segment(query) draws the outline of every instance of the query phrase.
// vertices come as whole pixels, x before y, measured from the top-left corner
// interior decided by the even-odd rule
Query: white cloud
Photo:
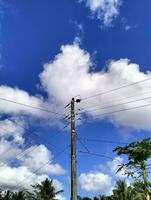
[[[29,170],[27,167],[23,166],[15,168],[6,165],[1,167],[0,168],[1,171],[0,176],[0,188],[5,189],[15,190],[19,190],[23,188],[30,190],[33,190],[32,185],[37,185],[35,184],[40,183],[45,180],[48,176],[44,174],[38,175],[35,173]],[[56,179],[54,179],[53,182],[53,184],[56,190],[58,191],[63,189],[62,183],[60,182]]]
[[[130,63],[129,59],[122,59],[115,61],[110,61],[107,71],[102,70],[102,71],[93,73],[93,72],[89,73],[91,66],[92,68],[92,63],[90,54],[79,47],[75,42],[73,45],[66,45],[61,47],[61,53],[56,56],[54,60],[49,63],[44,65],[44,70],[40,76],[43,87],[48,93],[50,102],[53,107],[59,108],[64,106],[73,96],[80,95],[83,97],[85,97],[102,92],[110,90],[116,88],[142,80],[146,79],[151,78],[151,72],[141,72],[138,64]],[[106,109],[98,109],[98,108],[103,107],[107,107],[114,104],[125,103],[130,101],[139,99],[150,96],[150,94],[146,93],[151,87],[151,81],[147,81],[140,84],[138,84],[104,95],[93,98],[79,104],[79,106],[84,107],[86,112],[90,115],[97,119],[107,118],[109,120],[117,126],[132,128],[139,130],[142,129],[147,130],[151,130],[151,125],[150,121],[151,115],[151,107],[136,109],[129,111],[122,112],[116,113],[112,115],[108,114],[101,116],[101,114],[118,110],[127,109],[144,105],[150,103],[150,99],[146,99],[123,105]],[[87,109],[90,107],[95,107],[99,110]],[[135,96],[136,95],[138,96],[128,99],[125,98]],[[96,117],[96,115],[100,115]]]
[[[53,158],[53,154],[43,145],[27,147],[25,143],[24,136],[25,131],[23,127],[27,125],[22,118],[16,117],[12,118],[8,118],[0,121],[0,137],[1,135],[0,144],[0,172],[1,170],[0,177],[0,188],[5,189],[17,190],[22,188],[31,189],[31,185],[33,185],[39,182],[39,183],[43,180],[50,175],[60,175],[65,173],[65,170],[58,163],[54,163]],[[54,185],[57,190],[59,190],[63,188],[62,184],[58,180],[54,179]],[[15,160],[18,166],[19,167],[13,167],[11,165]]]
[[[55,187],[56,191],[58,191],[63,190],[63,186],[61,182],[56,179],[53,179],[53,186]]]
[[[76,44],[72,45],[61,46],[61,53],[57,55],[54,61],[44,65],[44,70],[40,75],[41,81],[44,88],[47,92],[48,92],[51,103],[57,103],[58,105],[62,104],[61,106],[68,102],[71,97],[80,92],[79,90],[81,87],[83,91],[87,92],[92,90],[94,86],[89,84],[89,78],[92,76],[88,74],[88,72],[90,64],[90,55],[85,52],[79,48],[80,47]],[[65,89],[66,93],[63,93]]]
[[[34,185],[41,182],[42,181],[50,175],[59,175],[64,173],[65,172],[62,167],[58,164],[53,164],[53,156],[52,154],[44,145],[34,146],[31,147],[26,149],[26,152],[22,149],[15,145],[11,142],[5,140],[1,140],[0,143],[0,153],[1,157],[0,162],[0,188],[5,189],[17,190],[20,189],[24,188],[28,189],[32,189],[31,185]],[[57,179],[53,179],[53,184],[56,189],[57,190],[61,190],[63,189],[63,185]],[[12,167],[10,163],[16,160],[21,161],[23,162],[18,162],[19,166],[17,167]],[[17,156],[17,155],[21,155],[22,156]]]
[[[1,164],[10,162],[11,161],[16,159],[16,155],[20,153],[21,153],[21,149],[19,149],[19,148],[16,144],[11,142],[4,139],[1,139],[0,142],[0,167],[1,165]]]
[[[32,107],[43,107],[46,109],[47,109],[47,105],[46,104],[40,96],[38,97],[29,95],[27,91],[21,90],[17,88],[12,88],[7,86],[1,85],[0,88],[0,114],[13,114],[11,115],[21,114],[19,115],[28,114],[34,116],[43,116],[44,112],[40,110],[34,109],[21,105],[16,104],[12,102],[6,101],[5,99],[17,102],[28,105]],[[45,114],[46,116],[46,113]]]
[[[14,137],[13,138],[13,142],[17,144],[23,144],[24,140],[23,136],[24,130],[23,126],[24,128],[25,123],[24,121],[18,118],[14,118],[15,121],[14,122],[10,119],[6,118],[8,119],[1,120],[0,123],[0,137],[6,138],[10,136]]]
[[[79,178],[80,185],[82,189],[88,192],[95,192],[93,193],[97,192],[104,193],[104,191],[107,195],[110,191],[111,186],[112,188],[112,179],[109,175],[99,172],[91,172],[87,173],[82,173]]]
[[[87,7],[91,10],[92,14],[96,15],[97,18],[102,22],[104,22],[102,23],[106,26],[112,25],[111,24],[114,18],[118,16],[119,14],[119,8],[122,3],[122,0],[80,0],[84,2],[85,2]]]
[[[55,196],[57,197],[56,198],[59,200],[66,200],[66,198],[59,194]]]
[[[2,189],[6,189],[17,190],[22,188],[31,189],[32,189],[31,185],[36,184],[39,182],[40,182],[46,178],[46,175],[40,175],[38,176],[30,171],[27,167],[23,167],[23,166],[17,168],[13,168],[6,165],[2,167],[1,166],[0,181],[0,186]]]
[[[35,171],[38,170],[37,174],[54,174],[58,175],[66,173],[65,172],[65,170],[58,164],[53,164],[53,156],[51,152],[43,145],[38,145],[40,146],[33,146],[27,149],[27,153],[26,154],[22,159],[22,163],[23,165],[28,167],[31,171]],[[46,165],[44,164],[49,163]]]
[[[27,189],[32,189],[31,185],[33,185],[40,182],[50,175],[60,175],[65,173],[65,171],[59,163],[54,163],[53,158],[53,154],[43,145],[38,145],[27,147],[27,145],[24,137],[25,129],[24,127],[27,127],[27,120],[25,123],[25,118],[19,115],[11,117],[1,120],[0,121],[0,172],[1,170],[0,179],[0,188],[4,189],[8,189],[15,190],[23,188],[23,187]],[[62,184],[58,180],[54,179],[54,185],[57,190],[59,190],[63,188]],[[13,167],[12,163],[17,165],[17,167]]]
[[[82,189],[88,192],[91,192],[101,194],[106,194],[108,195],[112,193],[112,191],[116,184],[116,180],[120,179],[121,181],[122,179],[126,180],[127,184],[129,185],[132,180],[125,175],[126,170],[124,169],[120,170],[122,171],[117,172],[120,166],[124,163],[124,159],[120,157],[116,157],[111,161],[109,161],[104,164],[102,164],[98,166],[99,170],[97,171],[91,171],[87,173],[82,173],[79,177],[79,181],[81,188]]]
[[[121,171],[117,172],[120,166],[124,163],[124,159],[120,157],[115,157],[112,161],[108,161],[106,165],[106,169],[107,167],[109,174],[110,172],[112,176],[114,176],[119,179],[124,179],[128,177],[125,175],[126,170],[123,168]]]
[[[126,25],[124,28],[126,32],[127,31],[131,29],[131,26],[130,25]]]

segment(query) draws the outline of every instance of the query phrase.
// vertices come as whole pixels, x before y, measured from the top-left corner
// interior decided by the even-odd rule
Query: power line
[[[134,103],[139,101],[148,100],[146,99],[151,99],[151,97],[147,97],[145,98],[139,99],[130,101],[117,104],[109,105],[110,106],[101,107],[97,109],[87,110],[85,112],[89,111],[93,112],[98,110],[107,109],[115,107],[120,106],[127,104]],[[85,113],[83,112],[78,112],[81,113]]]
[[[80,137],[79,139],[84,141],[93,142],[104,143],[117,144],[126,144],[124,145],[129,144],[127,143],[116,141],[103,140],[97,139],[83,138]]]
[[[106,154],[101,154],[89,152],[79,151],[79,153],[86,154],[94,156],[101,157],[113,160],[115,158],[105,155]]]
[[[146,94],[150,94],[151,93],[150,89],[148,92],[144,92],[141,94],[134,95],[122,98],[115,100],[122,103],[121,101],[126,99],[130,99],[138,96],[142,96]],[[95,105],[97,106],[87,106],[83,108],[78,109],[75,111],[84,110],[90,109],[93,108],[91,109],[95,108],[100,107],[100,105]],[[103,104],[102,106],[107,106],[107,104]],[[109,102],[107,103],[113,103],[113,101]],[[115,103],[116,103],[116,102],[115,101]],[[123,103],[124,103],[124,102],[123,101]]]
[[[101,157],[106,157],[104,158],[112,159],[112,160],[114,159],[110,157],[105,154],[101,154],[93,153],[88,149],[88,147],[81,141],[85,139],[77,137],[78,141],[79,141],[86,151],[87,152],[82,151],[78,151],[81,153],[93,155]]]
[[[145,104],[145,105],[133,107],[124,109],[118,110],[111,112],[106,112],[101,114],[95,115],[92,116],[94,117],[98,117],[96,116],[100,117],[98,116],[102,117],[100,116],[110,115],[121,112],[128,111],[141,108],[149,106],[151,106],[151,104]]]
[[[90,151],[87,147],[81,140],[82,139],[78,137],[76,133],[77,139],[87,152],[91,152]]]
[[[39,135],[34,131],[30,131],[30,133],[34,134],[37,138],[38,137],[46,143],[57,149],[59,149],[57,146],[51,143],[47,140],[41,136]],[[24,126],[22,125],[19,125],[21,124],[15,121],[12,121],[15,123],[19,126],[23,128],[27,131],[29,130]]]
[[[65,116],[63,114],[56,112],[51,111],[43,108],[41,107],[37,107],[29,105],[19,102],[8,99],[2,98],[0,96],[0,100],[5,101],[16,104],[27,107],[33,109],[39,110],[49,113],[61,116]]]
[[[130,84],[121,86],[117,88],[112,89],[107,91],[98,93],[91,96],[90,96],[83,98],[82,97],[82,101],[86,101],[85,100],[93,98],[98,96],[107,94],[121,89],[132,86],[137,84],[151,80],[151,78],[148,78],[143,80],[135,82],[134,82]]]

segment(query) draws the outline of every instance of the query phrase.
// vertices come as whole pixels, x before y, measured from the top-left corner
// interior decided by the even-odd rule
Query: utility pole
[[[76,140],[75,123],[75,100],[76,99],[72,98],[71,103],[71,200],[77,200],[77,177],[76,160]]]

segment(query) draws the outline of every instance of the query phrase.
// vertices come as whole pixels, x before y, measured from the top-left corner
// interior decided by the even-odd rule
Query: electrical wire
[[[114,105],[111,104],[110,106],[106,104],[104,104],[102,105],[101,106],[104,106],[100,108],[100,106],[100,105],[95,106],[88,106],[77,110],[75,111],[83,110],[87,111],[103,109],[107,108],[112,107],[115,105],[119,105],[119,104],[112,104]],[[137,100],[137,99],[130,101],[126,102],[122,102],[121,101],[121,100],[130,99],[135,97],[144,95],[145,94],[149,94],[149,92],[148,92],[146,93],[145,93],[141,95],[135,95],[119,99],[117,99],[117,102],[121,102],[121,103],[120,104],[121,105],[131,102],[131,103],[137,101],[139,101],[151,98],[151,97],[145,97]],[[113,101],[109,102],[107,103],[113,103]],[[99,109],[94,109],[94,108],[98,108]]]
[[[104,154],[93,153],[89,151],[90,152],[79,151],[79,153],[86,154],[94,156],[101,157],[113,160],[114,158],[106,155]]]
[[[116,141],[103,140],[97,139],[83,138],[80,137],[79,139],[83,141],[93,142],[104,143],[117,144],[126,145],[129,143],[127,143]]]
[[[88,99],[94,98],[98,96],[108,94],[112,92],[117,91],[124,88],[136,85],[141,83],[144,82],[151,80],[151,78],[148,78],[143,80],[135,82],[134,82],[130,84],[124,85],[117,88],[112,89],[107,91],[98,93],[91,96],[86,97],[81,99],[83,101],[87,100]]]
[[[88,148],[81,140],[82,139],[77,136],[78,141],[79,141],[86,151],[87,152],[82,151],[78,151],[81,153],[93,155],[106,158],[111,159],[113,160],[114,159],[110,157],[105,154],[102,154],[92,153]]]
[[[87,147],[81,140],[77,135],[76,133],[76,137],[77,139],[87,152],[91,152],[90,151]]]
[[[106,116],[107,114],[107,116],[115,114],[120,112],[129,111],[136,109],[142,108],[146,107],[151,106],[151,104],[145,104],[145,105],[133,107],[124,109],[118,110],[111,112],[106,112],[101,114],[95,115],[93,115],[93,117],[97,117]],[[87,118],[86,121],[88,121]]]
[[[40,138],[42,140],[47,144],[48,144],[57,149],[59,149],[57,146],[51,143],[47,140],[41,136],[39,135],[34,131],[30,131],[30,133],[34,134],[35,136]],[[17,122],[13,120],[11,120],[19,126],[23,128],[24,128],[24,130],[28,131],[28,130],[25,126],[21,125],[19,125],[21,124]]]
[[[116,107],[128,104],[137,102],[149,99],[151,99],[151,95],[150,97],[147,97],[143,98],[130,101],[116,104],[111,105],[107,106],[101,107],[97,109],[85,110],[85,112],[89,112],[87,111],[93,112],[98,110],[102,110]],[[82,112],[78,112],[78,115],[80,113],[84,113],[84,111]]]
[[[29,105],[19,102],[8,99],[7,99],[0,97],[0,100],[5,101],[16,104],[27,107],[33,109],[39,110],[49,113],[61,116],[65,116],[63,114],[56,112],[50,111],[52,110],[47,110],[41,107],[37,107]]]

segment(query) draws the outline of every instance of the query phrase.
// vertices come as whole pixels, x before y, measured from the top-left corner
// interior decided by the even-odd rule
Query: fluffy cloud
[[[99,193],[104,194],[104,191],[106,192],[105,194],[111,194],[112,191],[116,183],[116,180],[121,179],[125,179],[127,182],[128,185],[131,181],[131,179],[126,177],[125,173],[124,175],[125,171],[124,169],[117,173],[117,171],[120,165],[123,164],[123,158],[119,157],[115,157],[112,161],[108,161],[107,163],[99,165],[99,169],[96,173],[96,171],[91,171],[87,173],[82,173],[79,177],[79,181],[81,188],[82,189],[88,192],[91,192],[101,194]]]
[[[118,178],[119,179],[125,179],[126,178],[125,171],[123,168],[121,171],[117,172],[119,168],[119,166],[123,164],[124,159],[120,157],[115,157],[112,161],[108,161],[106,165],[106,167],[111,174],[112,175]]]
[[[59,175],[64,173],[65,172],[62,167],[58,164],[53,164],[53,157],[52,155],[44,145],[34,146],[27,149],[26,148],[26,152],[22,149],[17,147],[10,142],[1,140],[0,145],[0,155],[2,155],[0,161],[0,188],[5,189],[17,190],[23,188],[30,189],[31,191],[32,187],[30,186],[39,183],[45,179],[49,175]],[[62,184],[56,179],[55,178],[53,183],[56,190],[62,190],[63,188]],[[18,167],[13,167],[11,166],[11,162],[15,160],[22,161],[19,165]],[[8,153],[5,155],[6,151]],[[21,155],[22,156],[17,156],[17,155]]]
[[[23,126],[24,128],[25,123],[24,121],[18,118],[14,118],[15,121],[14,122],[10,119],[6,118],[8,119],[1,120],[0,123],[0,137],[6,138],[10,136],[14,137],[13,138],[13,142],[17,144],[23,144],[24,140],[23,136],[24,130]]]
[[[31,171],[35,171],[38,170],[38,172],[36,173],[43,174],[57,174],[55,175],[63,174],[65,173],[64,169],[58,164],[52,164],[53,160],[53,156],[51,152],[43,145],[38,145],[40,146],[33,146],[27,149],[27,152],[25,156],[23,157],[22,162],[23,165],[28,167]],[[46,165],[44,164],[49,163]]]
[[[91,10],[92,14],[96,15],[97,18],[106,26],[112,25],[111,24],[113,20],[119,13],[119,8],[122,3],[122,0],[81,0],[81,1],[85,2],[87,7]]]
[[[59,200],[66,200],[66,198],[59,194],[55,197]]]
[[[0,187],[3,189],[18,190],[24,188],[30,190],[32,190],[32,185],[34,185],[41,182],[41,181],[45,180],[48,176],[44,174],[38,175],[35,173],[30,171],[27,167],[23,166],[15,168],[5,165],[1,167],[0,168],[1,171],[0,176]],[[63,189],[62,183],[55,179],[53,180],[53,184],[56,190],[58,191]],[[60,197],[61,199],[61,196]]]
[[[31,186],[33,184],[38,184],[36,183],[40,182],[46,178],[46,175],[40,175],[38,176],[30,171],[27,167],[22,166],[17,168],[13,168],[6,165],[2,167],[1,166],[0,181],[0,186],[2,189],[6,189],[17,190],[22,188],[31,189],[32,189]]]
[[[82,49],[75,43],[72,45],[66,45],[61,47],[61,53],[56,56],[54,60],[49,63],[44,65],[44,71],[40,75],[41,82],[44,89],[48,93],[50,102],[53,107],[59,108],[64,106],[71,98],[71,97],[79,95],[83,98],[95,94],[102,92],[108,91],[115,88],[126,85],[130,84],[146,79],[151,78],[151,72],[141,72],[138,64],[130,63],[129,59],[121,59],[116,61],[112,60],[108,65],[107,71],[93,72],[90,73],[93,65],[90,54]],[[116,125],[116,126],[120,126],[132,128],[139,130],[142,129],[147,130],[151,130],[150,118],[151,116],[151,107],[144,107],[125,112],[118,112],[114,114],[103,114],[125,109],[130,109],[133,107],[137,107],[145,105],[150,103],[150,98],[149,90],[151,86],[150,81],[146,81],[126,88],[109,93],[105,95],[99,95],[94,98],[85,100],[86,101],[81,102],[80,107],[84,108],[84,111],[95,119],[99,119],[106,118]],[[120,103],[126,103],[126,104],[110,107],[112,105],[116,105]],[[138,100],[142,98],[146,99],[139,101]],[[129,103],[130,101],[134,101],[136,100],[138,101]]]
[[[27,91],[21,90],[17,88],[13,88],[6,86],[1,85],[0,88],[0,114],[10,114],[14,115],[19,114],[21,115],[26,114],[34,116],[43,116],[44,112],[41,110],[39,110],[27,107],[23,105],[19,105],[12,102],[6,101],[7,100],[13,101],[15,102],[19,102],[19,103],[28,105],[32,107],[43,107],[46,109],[47,109],[47,105],[46,104],[40,96],[38,97],[29,95]]]
[[[7,163],[11,161],[16,159],[16,155],[20,153],[21,153],[21,151],[19,147],[14,143],[6,140],[5,139],[1,139],[0,142],[0,167],[2,163],[3,166],[3,163]]]
[[[82,189],[88,192],[98,192],[102,193],[102,192],[106,191],[106,193],[107,195],[110,191],[111,186],[112,188],[112,180],[110,176],[106,174],[99,172],[90,172],[88,173],[82,173],[79,178],[80,185]]]
[[[63,190],[63,186],[61,182],[60,182],[56,179],[53,180],[53,185],[57,191]]]
[[[15,190],[23,188],[23,187],[27,189],[31,189],[31,185],[33,185],[43,180],[50,175],[57,175],[64,174],[65,170],[57,163],[54,163],[53,158],[53,154],[43,145],[37,145],[29,147],[25,144],[24,135],[25,131],[23,127],[26,126],[24,120],[17,117],[9,118],[0,121],[0,136],[1,134],[0,145],[0,188],[5,189],[10,189]],[[57,190],[59,190],[63,188],[62,184],[58,180],[54,179],[54,185]],[[13,167],[12,163],[17,164],[17,167]]]
[[[17,88],[13,88],[6,86],[0,86],[0,102],[1,100],[0,109],[0,113],[1,117],[0,124],[0,169],[1,172],[0,177],[0,188],[5,189],[10,189],[15,190],[23,188],[31,189],[31,185],[33,185],[43,180],[50,175],[59,175],[65,173],[65,170],[57,163],[53,163],[53,154],[43,145],[37,145],[29,147],[28,148],[25,139],[24,134],[28,125],[28,121],[26,115],[33,117],[39,117],[44,118],[49,116],[42,111],[30,108],[7,101],[3,99],[7,99],[11,101],[15,101],[34,107],[42,107],[47,110],[47,103],[39,96],[31,96],[26,92]],[[54,185],[56,189],[62,189],[62,185],[59,181],[55,179],[54,181]],[[13,167],[15,163],[17,167]]]

